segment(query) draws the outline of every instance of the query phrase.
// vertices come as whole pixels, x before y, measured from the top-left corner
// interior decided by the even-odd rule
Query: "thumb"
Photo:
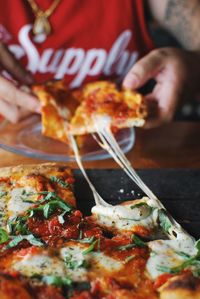
[[[125,77],[123,81],[123,85],[125,88],[132,89],[136,89],[141,87],[147,82],[151,79],[153,79],[162,68],[164,63],[165,56],[161,54],[161,50],[153,50],[147,55],[141,59],[137,62],[135,64]]]
[[[0,63],[2,67],[12,75],[13,75],[15,79],[19,80],[21,83],[28,84],[28,85],[33,83],[33,78],[31,74],[26,70],[24,68],[17,60],[14,56],[10,51],[6,45],[2,43],[0,43]]]

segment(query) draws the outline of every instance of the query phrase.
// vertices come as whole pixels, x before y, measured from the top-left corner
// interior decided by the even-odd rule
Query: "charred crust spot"
[[[167,289],[171,290],[178,289],[184,289],[192,291],[196,291],[199,287],[200,283],[200,280],[197,278],[191,275],[186,275],[188,276],[181,276],[179,277],[175,280],[173,280],[168,284]]]

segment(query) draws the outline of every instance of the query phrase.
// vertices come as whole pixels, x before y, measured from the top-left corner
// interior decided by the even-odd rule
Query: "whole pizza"
[[[7,299],[130,299],[177,299],[200,298],[200,242],[196,241],[177,224],[164,208],[154,205],[153,201],[146,197],[136,200],[126,202],[116,206],[106,206],[97,205],[92,208],[91,216],[86,216],[76,208],[76,201],[73,190],[74,180],[72,172],[66,166],[53,164],[20,166],[13,168],[5,168],[0,170],[0,299]]]

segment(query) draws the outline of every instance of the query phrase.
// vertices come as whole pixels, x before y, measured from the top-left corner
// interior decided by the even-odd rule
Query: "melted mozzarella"
[[[6,184],[2,183],[0,185],[0,194],[3,194],[0,197],[0,227],[2,228],[6,226],[6,216],[7,202],[9,198],[9,194],[7,192]]]
[[[101,252],[93,252],[92,254],[91,252],[92,268],[95,271],[99,270],[101,271],[105,270],[109,272],[114,272],[118,271],[123,267],[123,263],[113,258],[108,256]]]
[[[151,242],[150,241],[148,245],[151,251],[150,257],[149,258],[147,262],[147,270],[150,275],[153,279],[157,278],[160,275],[164,273],[164,271],[160,270],[163,268],[161,267],[173,268],[178,266],[182,264],[185,260],[185,258],[179,253],[184,253],[190,255],[194,255],[198,252],[197,251],[194,245],[193,239],[189,238],[188,239],[176,240],[156,240]]]
[[[30,277],[36,274],[37,275],[41,275],[43,276],[48,275],[52,275],[61,276],[66,275],[66,270],[63,262],[58,257],[54,256],[53,257],[49,256],[48,255],[48,254],[44,252],[44,253],[32,255],[28,254],[21,259],[14,262],[13,261],[12,268],[17,271],[18,271],[23,275]]]
[[[97,205],[92,208],[92,214],[97,218],[97,222],[104,225],[105,226],[115,228],[122,230],[130,230],[134,228],[134,226],[140,225],[151,229],[157,227],[157,210],[155,210],[151,213],[149,212],[148,207],[148,206],[143,205],[139,206],[136,208],[131,208],[135,205],[134,204],[133,202],[132,204],[111,206],[105,207],[101,205]],[[143,201],[138,201],[134,203],[136,204],[145,202]]]
[[[104,253],[100,251],[99,252],[93,251],[90,252],[84,255],[83,252],[85,250],[91,245],[89,244],[83,244],[77,243],[77,244],[62,248],[60,252],[63,260],[67,257],[71,256],[71,261],[74,261],[81,262],[85,260],[87,263],[87,268],[81,267],[74,270],[67,269],[67,271],[69,275],[72,279],[76,281],[79,280],[85,280],[90,272],[91,273],[106,271],[111,272],[113,272],[111,273],[118,271],[123,267],[123,263],[113,258],[108,256]]]
[[[10,193],[10,198],[8,202],[7,208],[9,216],[12,217],[17,216],[18,214],[23,212],[27,210],[33,206],[35,204],[33,203],[25,202],[26,198],[27,199],[33,200],[33,196],[29,196],[28,198],[25,194],[32,193],[34,193],[34,190],[30,187],[21,187],[19,188],[13,188]]]
[[[62,248],[60,252],[61,257],[64,261],[69,258],[73,262],[81,263],[82,262],[85,260],[88,264],[89,262],[89,256],[83,256],[82,252],[84,249],[84,243],[83,246],[71,246]],[[84,267],[79,267],[75,269],[75,270],[67,268],[67,271],[71,279],[75,281],[82,281],[86,280],[87,276],[87,269]]]

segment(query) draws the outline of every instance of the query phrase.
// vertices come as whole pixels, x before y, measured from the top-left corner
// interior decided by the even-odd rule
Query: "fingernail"
[[[139,81],[138,77],[134,76],[136,75],[130,74],[128,75],[127,76],[124,81],[123,84],[124,87],[130,89],[134,89],[138,87],[139,85]]]
[[[35,111],[35,112],[40,114],[41,112],[41,106],[39,105],[37,105]]]
[[[25,78],[27,84],[33,84],[34,81],[31,75],[27,74]]]

